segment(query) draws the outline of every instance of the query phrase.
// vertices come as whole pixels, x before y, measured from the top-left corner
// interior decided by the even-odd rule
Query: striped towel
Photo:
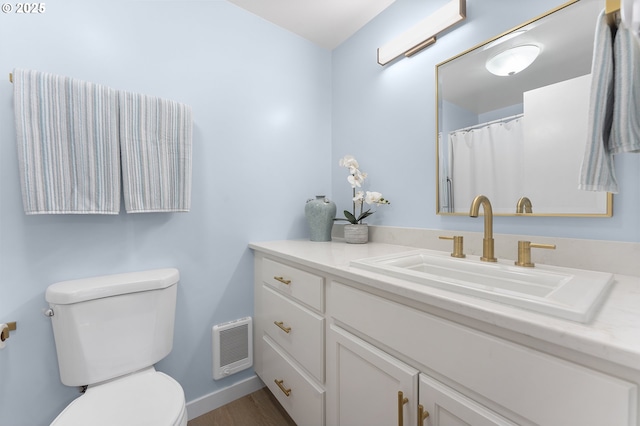
[[[614,60],[615,64],[614,79],[614,103],[612,133],[609,142],[609,151],[613,154],[628,152],[640,152],[640,46],[634,39],[632,32],[621,23],[615,36],[614,47]]]
[[[106,87],[73,79],[35,71],[15,69],[13,73],[14,79],[14,103],[20,175],[24,210],[26,214],[118,214],[120,207],[120,187],[117,100],[117,92]]]
[[[615,177],[613,157],[608,148],[613,116],[613,79],[614,75],[613,46],[611,31],[607,23],[606,16],[603,9],[597,20],[592,63],[592,80],[587,133],[588,137],[580,172],[578,188],[582,190],[618,192],[618,185]]]
[[[172,212],[189,211],[191,199],[192,127],[192,112],[189,106],[172,101],[128,92],[119,91],[120,119],[120,139],[124,198],[126,211],[130,213],[155,212]]]

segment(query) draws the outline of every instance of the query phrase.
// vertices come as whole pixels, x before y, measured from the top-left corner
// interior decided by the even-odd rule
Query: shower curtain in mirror
[[[507,122],[498,122],[475,128],[455,131],[449,134],[449,171],[452,182],[452,194],[454,211],[458,213],[468,213],[471,203],[475,196],[482,194],[490,199],[494,213],[514,213],[517,201],[521,195],[524,179],[523,173],[524,118],[520,117]]]

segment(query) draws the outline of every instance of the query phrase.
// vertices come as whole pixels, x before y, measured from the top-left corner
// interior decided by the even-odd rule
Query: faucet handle
[[[465,258],[466,256],[463,251],[463,236],[439,236],[439,239],[448,240],[453,240],[453,251],[451,254],[452,257],[461,258]]]
[[[555,249],[556,245],[547,244],[533,243],[529,241],[518,241],[518,259],[515,263],[515,265],[525,267],[533,267],[535,264],[531,260],[531,248],[551,249]]]

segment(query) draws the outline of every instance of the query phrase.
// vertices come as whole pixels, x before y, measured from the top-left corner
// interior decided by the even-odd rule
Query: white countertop
[[[269,242],[251,243],[249,247],[259,252],[294,262],[333,275],[358,282],[393,294],[433,306],[505,329],[628,367],[640,371],[640,276],[614,275],[614,285],[602,306],[590,322],[585,324],[561,319],[490,301],[413,283],[350,267],[350,261],[389,254],[417,250],[412,247],[371,242],[364,244],[347,244],[341,241],[323,242],[313,242],[306,240],[286,240]]]

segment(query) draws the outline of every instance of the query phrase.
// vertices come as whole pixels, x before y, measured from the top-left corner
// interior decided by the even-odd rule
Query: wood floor
[[[188,426],[297,426],[267,388],[266,387],[194,419],[188,422]]]

